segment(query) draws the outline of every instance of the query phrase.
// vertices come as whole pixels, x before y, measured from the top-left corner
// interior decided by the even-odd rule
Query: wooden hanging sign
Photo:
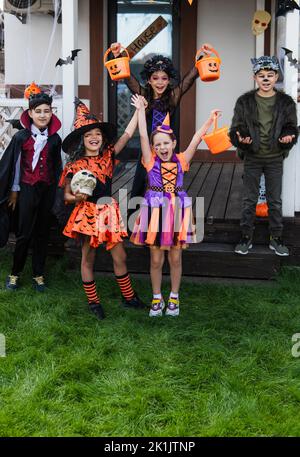
[[[162,16],[160,16],[143,31],[127,48],[130,58],[134,56],[150,42],[154,37],[158,35],[158,33],[166,27],[168,23]]]

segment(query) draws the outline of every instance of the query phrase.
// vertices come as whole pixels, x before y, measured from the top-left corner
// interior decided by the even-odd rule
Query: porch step
[[[245,256],[238,255],[234,253],[234,245],[225,244],[203,243],[193,246],[183,252],[183,274],[187,276],[237,278],[260,279],[273,279],[280,270],[280,258],[274,254],[271,250],[266,247],[256,246]],[[144,247],[137,247],[125,242],[125,246],[127,253],[127,263],[129,271],[133,273],[140,273],[149,274],[150,269],[149,260],[149,249]],[[98,248],[94,271],[103,272],[113,271],[111,255],[102,248]],[[80,250],[72,248],[67,250],[68,263],[70,268],[79,268],[80,262]],[[170,272],[166,261],[163,272],[167,274]]]

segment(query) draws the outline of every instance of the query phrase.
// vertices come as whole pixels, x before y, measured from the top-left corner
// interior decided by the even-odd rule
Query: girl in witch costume
[[[32,259],[33,285],[37,291],[43,292],[45,288],[44,277],[44,272],[49,234],[49,230],[57,183],[62,170],[61,151],[61,139],[57,132],[61,127],[60,121],[52,112],[52,98],[33,83],[25,91],[25,95],[29,100],[29,109],[22,114],[20,121],[23,128],[15,134],[0,161],[0,207],[2,216],[7,218],[7,211],[10,207],[14,211],[18,202],[18,221],[12,270],[6,281],[6,289],[15,290],[19,287],[19,277],[24,268],[30,244],[32,240]],[[7,241],[9,228],[6,224],[6,234],[1,243],[2,247]]]
[[[146,61],[141,75],[142,79],[146,84],[143,87],[133,75],[123,80],[133,94],[140,94],[147,100],[148,104],[146,111],[146,118],[148,135],[150,136],[157,126],[161,125],[167,113],[170,113],[170,120],[171,128],[175,131],[175,117],[176,109],[180,103],[182,97],[192,86],[199,75],[197,68],[193,67],[183,78],[181,82],[178,73],[170,59],[161,55],[156,55]],[[137,165],[131,193],[131,198],[138,196],[144,196],[146,185],[146,171],[139,159]],[[120,43],[112,43],[110,47],[115,57],[120,57],[121,47]],[[201,48],[205,54],[210,54],[213,47],[208,43],[204,43]]]
[[[97,294],[93,270],[96,248],[105,243],[112,256],[115,276],[121,291],[124,306],[137,308],[141,308],[145,306],[134,291],[132,287],[126,264],[126,254],[122,242],[127,235],[121,216],[118,204],[111,196],[112,176],[115,163],[115,157],[125,146],[135,131],[137,124],[137,112],[133,116],[124,133],[114,145],[113,140],[116,135],[116,129],[114,125],[99,121],[95,116],[91,115],[88,109],[80,100],[75,99],[76,117],[74,124],[74,129],[65,139],[62,146],[64,151],[69,155],[70,161],[64,168],[59,184],[64,189],[65,202],[77,204],[71,214],[63,233],[68,237],[80,240],[82,244],[82,251],[81,272],[84,289],[88,299],[89,309],[100,319],[104,319],[104,312]],[[79,181],[77,175],[81,172],[86,175],[87,181]],[[96,178],[89,193],[91,180],[90,173]],[[74,187],[76,183],[80,183],[78,187]]]
[[[183,175],[189,169],[189,165],[198,146],[216,116],[220,114],[220,110],[213,110],[205,123],[194,135],[188,147],[183,153],[175,154],[176,138],[169,124],[168,114],[162,125],[157,127],[151,135],[150,142],[148,137],[144,104],[139,96],[132,96],[132,103],[138,111],[138,119],[142,152],[142,162],[148,174],[148,188],[132,233],[131,240],[135,245],[145,245],[150,247],[151,266],[150,270],[153,292],[153,299],[149,313],[150,317],[161,316],[165,305],[161,292],[162,272],[165,256],[165,251],[168,250],[168,259],[170,267],[171,283],[172,290],[167,304],[166,315],[173,316],[179,316],[179,290],[181,279],[181,269],[182,249],[186,248],[189,243],[197,243],[195,227],[193,220],[191,199],[187,195],[183,187]]]

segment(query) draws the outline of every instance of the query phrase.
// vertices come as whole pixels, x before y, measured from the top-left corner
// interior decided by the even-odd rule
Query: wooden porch
[[[185,188],[194,201],[196,197],[204,197],[205,227],[205,234],[203,242],[192,246],[183,253],[183,272],[185,276],[219,277],[259,279],[270,279],[275,277],[282,265],[300,265],[300,216],[295,218],[285,218],[284,240],[290,249],[291,255],[287,258],[281,258],[275,255],[268,247],[268,221],[261,218],[257,218],[254,239],[254,247],[246,257],[234,254],[234,245],[238,242],[240,235],[239,221],[241,213],[241,195],[243,163],[239,161],[226,161],[226,156],[221,162],[207,161],[194,161],[191,166],[190,171],[185,178]],[[133,246],[130,242],[125,242],[128,256],[128,267],[130,272],[137,273],[149,273],[149,252],[148,248]],[[117,200],[119,189],[127,189],[129,198],[135,172],[136,162],[130,161],[118,166],[113,181],[113,195]],[[112,265],[111,256],[100,247],[95,266],[96,271],[112,271]],[[78,264],[80,255],[78,250],[72,248],[67,250],[71,267]],[[168,274],[168,267],[165,263],[164,272]]]

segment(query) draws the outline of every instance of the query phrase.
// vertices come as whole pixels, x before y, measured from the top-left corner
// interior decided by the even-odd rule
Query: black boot
[[[89,308],[92,313],[94,313],[99,320],[103,320],[105,317],[104,311],[102,305],[99,303],[89,303]]]
[[[123,299],[122,304],[124,307],[137,308],[146,308],[147,305],[141,301],[137,294],[135,294],[131,299],[127,300],[126,301],[123,296]]]

